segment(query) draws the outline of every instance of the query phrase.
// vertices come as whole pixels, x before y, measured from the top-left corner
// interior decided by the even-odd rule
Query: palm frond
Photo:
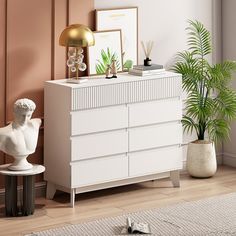
[[[120,60],[119,62],[118,57],[116,53],[112,53],[109,47],[108,47],[106,51],[103,48],[101,51],[101,59],[98,59],[96,65],[95,64],[96,69],[96,73],[99,74],[105,74],[107,68],[108,67],[106,66],[111,64],[113,59],[117,60],[116,61],[116,66],[118,71],[121,67]]]
[[[195,58],[194,59],[192,54],[186,51],[177,54],[177,58],[178,62],[174,65],[173,70],[178,73],[182,74],[183,84],[183,89],[188,92],[192,91],[193,89],[197,89],[198,85],[198,79],[197,79],[199,76],[198,70],[194,69],[198,66],[198,62]]]
[[[226,61],[220,64],[217,64],[212,67],[210,71],[211,77],[211,86],[214,87],[215,87],[220,90],[227,86],[230,81],[232,78],[232,71],[233,73],[236,69],[236,62],[232,61]]]
[[[198,135],[198,126],[194,121],[193,119],[187,116],[183,116],[182,121],[183,128],[184,132],[186,132],[192,134],[193,132],[194,129]]]
[[[212,52],[210,32],[205,28],[203,24],[197,21],[193,21],[189,20],[189,25],[186,29],[188,30],[188,42],[189,50],[177,53],[176,62],[172,69],[176,72],[182,74],[183,88],[187,93],[186,112],[182,121],[185,132],[191,132],[195,131],[198,136],[198,139],[204,139],[206,131],[208,132],[210,140],[218,142],[221,139],[228,137],[230,128],[229,122],[236,118],[236,92],[229,88],[230,83],[232,79],[232,72],[236,71],[236,61],[227,61],[212,66],[207,60],[206,56]]]
[[[210,32],[205,28],[203,24],[198,21],[195,21],[189,20],[189,27],[187,27],[188,32],[189,31],[188,35],[189,35],[188,40],[189,50],[195,55],[199,55],[197,56],[203,57],[211,53],[212,51],[211,43],[211,39]]]
[[[222,119],[212,119],[214,120],[210,120],[207,124],[207,126],[208,134],[210,139],[215,141],[216,143],[227,138],[229,138],[229,134],[230,128],[229,124],[226,120]]]
[[[219,92],[217,97],[213,99],[214,101],[214,110],[216,114],[219,113],[221,114],[221,117],[229,121],[231,121],[236,118],[236,92],[227,88],[224,88],[226,89]]]

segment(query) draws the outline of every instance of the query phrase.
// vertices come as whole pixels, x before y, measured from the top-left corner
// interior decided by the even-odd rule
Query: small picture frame
[[[95,45],[87,48],[88,56],[88,74],[91,75],[96,75],[105,74],[107,69],[107,65],[111,65],[112,61],[112,59],[116,59],[116,64],[117,72],[122,72],[123,70],[122,49],[121,35],[121,31],[122,30],[118,29],[116,30],[112,30],[98,31],[92,32],[94,33],[95,41]]]
[[[102,9],[96,9],[95,13],[96,19],[96,30],[104,30],[121,29],[122,35],[122,45],[123,49],[122,53],[123,65],[123,69],[126,71],[130,69],[134,65],[138,65],[138,7],[130,7],[126,8],[122,8]]]

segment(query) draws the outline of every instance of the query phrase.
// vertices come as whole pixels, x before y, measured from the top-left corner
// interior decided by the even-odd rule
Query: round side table
[[[35,175],[39,174],[45,171],[45,167],[41,165],[32,164],[34,165],[31,169],[22,171],[17,171],[9,170],[8,167],[10,164],[0,165],[0,174],[5,175],[5,208],[6,216],[26,216],[31,215],[34,213],[35,205]],[[17,207],[17,177],[19,176],[23,176],[23,202],[20,202],[20,207]]]

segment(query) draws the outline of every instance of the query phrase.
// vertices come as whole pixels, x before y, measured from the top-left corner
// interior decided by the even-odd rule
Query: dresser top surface
[[[86,78],[89,80],[83,83],[79,84],[66,83],[66,79],[56,80],[46,81],[46,83],[48,83],[63,86],[70,88],[79,88],[95,86],[107,85],[112,84],[116,84],[130,82],[145,80],[154,79],[159,79],[171,77],[179,77],[182,75],[173,72],[165,71],[164,73],[156,74],[157,75],[141,76],[137,76],[131,75],[127,73],[121,73],[117,74],[118,78],[112,79],[107,79],[106,80],[105,75],[93,76],[83,77],[81,78]]]

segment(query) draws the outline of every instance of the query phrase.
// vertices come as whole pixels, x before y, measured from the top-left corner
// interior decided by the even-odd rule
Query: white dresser
[[[69,84],[63,80],[47,81],[45,85],[44,162],[46,169],[44,177],[47,182],[47,197],[52,199],[57,189],[71,193],[71,205],[74,206],[75,194],[83,192],[139,182],[161,178],[169,172],[174,186],[179,186],[179,171],[182,167],[182,127],[180,122],[182,115],[181,86],[181,75],[170,72],[166,72],[159,75],[144,77],[139,77],[126,74],[119,74],[117,79],[107,79],[101,78],[91,79],[87,82],[82,84]]]

